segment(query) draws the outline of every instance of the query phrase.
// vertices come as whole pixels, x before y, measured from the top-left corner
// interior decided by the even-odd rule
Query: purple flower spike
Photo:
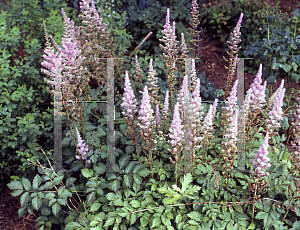
[[[182,122],[180,118],[179,109],[179,103],[177,102],[174,109],[174,113],[172,123],[169,130],[170,132],[169,137],[172,139],[168,142],[173,146],[171,147],[179,146],[179,148],[182,144],[184,135],[183,129],[184,125],[181,124]]]
[[[126,69],[125,76],[125,85],[123,99],[122,97],[123,102],[121,105],[122,108],[123,106],[123,110],[122,114],[126,116],[130,119],[132,120],[137,111],[136,106],[136,101],[134,93],[132,88],[130,82],[127,70]]]
[[[256,160],[255,162],[252,158],[251,162],[254,166],[255,172],[251,171],[250,172],[251,174],[255,174],[257,177],[261,178],[269,175],[269,172],[265,173],[262,171],[269,167],[271,167],[271,164],[266,162],[270,161],[270,160],[267,156],[269,152],[267,151],[268,145],[269,134],[267,131],[263,144],[259,150],[258,150],[256,155],[255,156]]]
[[[145,85],[144,89],[142,101],[141,106],[139,113],[139,118],[138,118],[140,121],[139,125],[143,132],[146,133],[152,132],[152,127],[154,119],[153,113],[154,113],[153,109],[151,109],[151,106],[148,91],[147,85],[146,87]]]
[[[79,154],[81,155],[82,159],[87,161],[87,163],[89,163],[92,161],[88,160],[87,159],[87,153],[89,150],[88,146],[81,137],[80,134],[76,128],[78,136],[78,143],[77,145],[79,150]],[[80,157],[81,156],[77,155],[75,157],[76,159],[80,159]]]

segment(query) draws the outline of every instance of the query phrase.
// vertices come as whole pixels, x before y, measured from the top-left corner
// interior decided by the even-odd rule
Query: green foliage
[[[272,6],[267,6],[264,1],[251,0],[253,1],[235,0],[229,0],[224,3],[209,7],[205,6],[199,8],[199,13],[200,25],[203,29],[204,33],[208,34],[211,39],[217,39],[224,43],[223,44],[224,51],[228,51],[227,42],[229,39],[231,31],[232,32],[238,21],[241,13],[243,13],[243,17],[240,30],[241,34],[240,38],[242,42],[238,45],[242,48],[239,51],[239,57],[244,57],[244,52],[247,46],[254,41],[258,41],[267,36],[260,31],[267,22],[266,17],[269,10],[276,12]],[[284,21],[282,19],[274,23],[275,27],[279,25]],[[283,18],[281,13],[278,17]]]
[[[130,33],[131,32],[127,33],[127,29],[125,27],[125,22],[128,18],[126,11],[121,14],[120,14],[116,12],[114,15],[115,19],[111,17],[106,17],[107,14],[108,16],[109,10],[106,9],[104,15],[103,13],[104,18],[100,15],[101,18],[103,18],[103,22],[107,24],[109,29],[111,30],[111,35],[115,44],[118,44],[118,53],[116,54],[118,57],[122,57],[123,55],[128,53],[128,48],[130,48],[133,37]]]
[[[161,48],[159,47],[160,41],[157,39],[162,38],[163,35],[161,31],[166,22],[167,5],[170,2],[162,1],[155,1],[153,0],[147,1],[147,7],[141,8],[133,0],[129,1],[118,0],[114,2],[114,6],[113,10],[118,11],[119,9],[126,10],[129,17],[127,21],[126,29],[132,34],[134,38],[132,50],[145,38],[150,31],[152,31],[152,34],[142,46],[141,48],[145,50],[149,51],[150,55],[153,54],[161,54]],[[176,32],[177,40],[181,40],[181,33],[183,32],[185,35],[185,41],[192,39],[187,34],[187,29],[185,26],[189,21],[191,3],[181,0],[172,1],[170,9],[170,18],[171,24],[174,20],[176,23]]]
[[[4,173],[17,179],[20,174],[25,177],[36,174],[34,166],[30,165],[29,160],[34,162],[38,159],[44,159],[42,148],[46,151],[53,147],[53,112],[50,103],[51,99],[46,89],[46,84],[40,76],[37,70],[41,68],[42,54],[41,55],[42,48],[41,44],[45,44],[43,25],[43,20],[46,21],[47,29],[53,33],[60,41],[63,33],[63,20],[61,16],[61,8],[63,7],[68,15],[69,10],[64,3],[62,5],[59,0],[53,1],[46,1],[43,7],[38,6],[38,2],[32,0],[28,1],[12,0],[0,14],[0,60],[1,96],[0,100],[1,108],[1,148],[0,173]],[[22,56],[18,56],[17,50],[22,47]]]
[[[289,172],[291,165],[287,163],[289,154],[282,142],[286,140],[286,134],[280,134],[272,138],[273,145],[268,148],[271,166],[269,177],[264,178],[268,184],[261,194],[260,204],[256,199],[255,205],[256,211],[252,222],[252,203],[246,197],[255,195],[249,189],[253,179],[249,177],[249,173],[235,170],[223,172],[221,166],[225,161],[218,156],[222,148],[223,129],[220,124],[222,118],[219,111],[213,122],[216,127],[213,140],[207,144],[207,154],[206,163],[200,160],[194,165],[192,174],[184,171],[184,161],[180,162],[177,168],[181,185],[175,184],[175,165],[170,163],[169,136],[155,136],[156,145],[152,153],[156,157],[151,166],[145,162],[146,156],[142,154],[140,163],[137,156],[138,151],[142,146],[142,139],[138,140],[136,145],[132,144],[127,136],[128,126],[121,114],[120,104],[122,100],[115,96],[115,138],[114,165],[115,171],[107,172],[107,109],[99,103],[86,103],[82,113],[82,120],[87,134],[82,137],[89,147],[88,158],[92,161],[83,168],[81,164],[75,157],[76,151],[67,116],[62,116],[63,138],[63,169],[55,174],[51,169],[39,167],[35,175],[26,175],[8,184],[13,196],[20,196],[21,207],[18,212],[20,217],[27,211],[31,214],[35,208],[42,214],[36,221],[40,229],[52,229],[54,225],[60,225],[62,229],[127,229],[131,230],[148,229],[271,229],[298,229],[300,209],[296,206],[299,200],[292,202],[291,195],[296,186]],[[10,159],[2,162],[9,171],[19,161],[24,164],[18,168],[29,170],[27,159],[34,161],[44,159],[40,150],[42,143],[38,142],[38,137],[42,135],[52,143],[51,132],[53,125],[53,116],[50,109],[43,113],[31,104],[49,100],[40,96],[47,94],[35,68],[41,67],[29,64],[40,58],[38,40],[32,36],[23,43],[28,55],[21,61],[15,61],[17,66],[10,67],[10,47],[18,47],[15,40],[0,33],[0,39],[8,42],[4,43],[0,60],[2,84],[0,102],[2,129],[1,147]],[[262,145],[264,127],[258,127],[250,132],[251,140],[247,143],[245,169],[254,169],[250,161]],[[117,43],[121,43],[124,35],[124,41],[128,46],[131,38],[124,29],[121,22],[114,23],[108,19],[103,19],[119,29],[113,30]],[[295,97],[288,97],[283,107],[290,109],[281,123],[281,127],[285,131],[291,127],[289,116],[293,111],[290,107],[295,104]],[[139,61],[145,77],[148,71],[150,58],[157,57],[139,49]],[[278,201],[286,208],[293,202],[295,213],[267,202],[268,197]],[[127,62],[130,78],[136,79],[134,58],[131,63]],[[17,26],[12,33],[12,28],[3,23],[0,25],[9,33],[19,36],[21,32]],[[165,78],[159,78],[160,93],[164,95],[166,89]],[[83,125],[73,121],[71,128],[75,134],[75,128],[83,134]],[[134,92],[136,97],[144,84],[133,81]],[[98,89],[90,91],[92,100],[99,99],[100,93]],[[209,83],[204,76],[200,74],[201,83],[209,89]],[[209,97],[212,91],[201,87],[200,92]],[[157,67],[164,64],[154,58],[154,69],[159,71]],[[126,44],[120,48],[119,55],[125,57]],[[18,157],[8,152],[12,148],[17,148]],[[203,154],[203,148],[195,152],[196,156]],[[208,109],[205,105],[203,117],[207,115]],[[2,13],[0,17],[10,17],[8,13]],[[54,12],[51,18],[59,20]],[[124,21],[125,15],[117,16]],[[28,25],[21,29],[30,29]],[[53,155],[48,159],[53,162]],[[125,86],[120,83],[121,89]]]
[[[263,63],[263,72],[262,77],[268,81],[268,84],[271,84],[275,82],[277,77],[285,79],[285,82],[294,82],[298,83],[300,76],[298,73],[298,67],[300,64],[300,56],[295,54],[299,54],[299,48],[300,36],[295,34],[295,32],[290,32],[290,28],[286,28],[285,30],[279,30],[278,28],[274,28],[269,36],[269,26],[265,24],[263,32],[268,30],[268,38],[264,38],[262,41],[253,43],[248,46],[245,52],[245,56],[250,57],[254,57],[254,61],[257,67],[261,63]],[[297,14],[298,16],[299,9],[293,11],[294,21]],[[293,30],[296,28],[292,28]]]

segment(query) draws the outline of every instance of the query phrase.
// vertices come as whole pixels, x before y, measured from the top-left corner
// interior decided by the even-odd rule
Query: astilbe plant
[[[165,28],[164,46],[165,56],[169,58],[166,64],[169,69],[169,81],[170,91],[166,91],[164,107],[162,111],[163,116],[160,121],[159,105],[155,104],[156,115],[154,116],[147,85],[144,87],[141,105],[138,113],[136,98],[130,83],[128,73],[125,73],[125,84],[122,107],[122,111],[129,129],[128,136],[132,139],[131,142],[139,152],[137,143],[141,136],[143,140],[142,146],[152,172],[152,182],[154,177],[152,169],[156,156],[152,157],[155,145],[154,139],[155,127],[159,128],[164,124],[166,130],[169,112],[169,100],[173,101],[172,79],[175,66],[175,57],[177,53],[175,39],[175,23],[172,32],[169,24],[169,8]],[[193,94],[191,100],[187,94],[187,78],[185,74],[182,87],[177,97],[171,125],[168,130],[168,142],[170,146],[169,150],[173,156],[168,159],[175,165],[175,178],[177,183],[179,164],[185,156],[182,152],[184,148],[184,130],[187,112],[185,108],[191,108],[192,115],[190,119],[192,128],[192,156],[196,155],[195,151],[204,145],[209,146],[214,128],[214,121],[216,113],[217,99],[210,106],[205,118],[201,125],[202,115],[202,110],[200,94],[200,80],[192,77]],[[264,92],[266,85],[261,86],[261,66],[255,81],[247,93],[244,108],[247,115],[247,126],[254,124],[251,120],[256,119],[255,127],[261,125],[266,126],[266,133],[262,145],[255,156],[256,161],[251,161],[254,170],[250,174],[255,183],[248,182],[250,191],[254,191],[252,222],[254,217],[254,203],[260,198],[260,194],[267,185],[264,181],[264,177],[268,176],[269,172],[263,171],[271,166],[267,148],[275,130],[279,128],[278,122],[282,119],[282,107],[285,90],[283,80],[278,90],[269,99],[267,107],[263,109],[264,99]],[[79,59],[80,49],[84,50],[86,55],[100,47],[90,41],[76,45],[78,41],[74,36],[75,32],[69,32],[66,36],[63,46],[66,50],[59,50],[66,55],[56,55],[49,45],[47,51],[49,63],[43,63],[52,72],[44,72],[52,77],[62,77],[63,89],[63,99],[70,99],[79,98],[83,91],[81,84],[85,85],[85,78],[80,78],[81,74],[85,75],[85,69],[79,64],[87,59]],[[226,103],[224,118],[224,136],[227,140],[222,141],[222,156],[223,182],[228,168],[232,169],[236,151],[235,146],[237,139],[237,118],[239,111],[235,108],[237,81],[236,79]],[[175,202],[182,197],[195,198],[190,196],[193,192],[200,190],[198,186],[188,187],[192,179],[188,173],[182,182],[182,190],[173,185],[174,191],[169,188],[161,189],[169,196],[174,196],[174,199],[168,198],[170,202]],[[122,197],[121,191],[116,191],[117,195],[110,193],[104,195],[103,189],[98,188],[101,183],[92,170],[85,169],[84,176],[91,179],[87,185],[94,186],[93,194],[88,196],[88,201],[96,194],[95,190],[100,193],[102,197],[107,202],[106,198],[115,196],[116,204],[122,206],[124,202],[119,202]],[[242,14],[232,36],[234,41],[231,56],[228,76],[233,77],[236,65],[231,63],[238,60],[236,54],[239,32],[243,15]],[[84,0],[81,4],[83,12],[88,16],[94,11],[94,18],[86,16],[85,22],[89,25],[90,32],[96,29],[91,27],[93,20],[100,21],[92,1],[92,8],[88,7],[90,0]],[[78,135],[78,142],[76,146],[78,157],[82,160],[87,160],[88,146],[77,131]],[[294,164],[292,170],[297,171],[297,162],[299,166],[298,146],[294,145],[295,153],[291,157]],[[293,131],[296,138],[299,134],[299,120],[300,108],[294,118],[298,124],[294,123]],[[121,218],[141,211],[122,212],[124,210],[109,211],[114,215],[117,211]],[[297,190],[300,186],[296,180],[296,171],[294,180]],[[101,222],[99,209],[99,215],[93,224]],[[81,225],[77,223],[71,222],[68,227]],[[85,214],[88,215],[93,208],[89,207]],[[73,91],[69,91],[65,87],[69,84]],[[90,38],[91,34],[83,33],[86,38]],[[78,117],[82,118],[82,113],[79,109]],[[208,149],[204,148],[202,158],[206,153]],[[114,221],[117,217],[108,215]],[[292,196],[290,204],[296,197]],[[133,210],[128,201],[127,206]],[[191,106],[186,106],[190,100]],[[118,221],[122,220],[118,224],[123,220],[117,216]],[[71,29],[71,22],[67,22]],[[191,212],[187,216],[196,214]],[[71,131],[72,126],[69,119]],[[265,111],[259,114],[260,110]],[[297,139],[299,145],[300,138]],[[286,218],[286,213],[282,221]],[[94,218],[91,214],[89,218]],[[74,143],[76,142],[73,134]],[[99,78],[99,72],[96,71]],[[288,188],[293,191],[292,187]],[[247,137],[249,133],[247,129]],[[218,198],[219,200],[221,189]]]
[[[169,149],[169,150],[173,155],[175,159],[174,161],[171,157],[169,158],[172,163],[175,164],[176,184],[177,182],[178,164],[181,162],[184,156],[185,155],[180,156],[181,151],[182,153],[183,147],[183,140],[184,134],[183,130],[184,126],[181,124],[182,122],[181,118],[180,120],[179,107],[179,102],[176,103],[175,108],[172,123],[169,132],[170,132],[169,136],[171,140],[169,142],[172,148],[173,149]]]
[[[145,154],[148,158],[146,162],[151,165],[150,166],[151,170],[152,171],[153,160],[157,157],[156,156],[152,157],[152,150],[155,145],[153,138],[155,134],[154,132],[155,122],[153,114],[154,112],[152,108],[151,107],[149,95],[147,86],[145,86],[144,89],[143,96],[141,104],[141,108],[140,108],[138,120],[140,120],[139,125],[140,129],[141,128],[140,132],[143,139],[146,144],[146,146],[143,142],[142,145]],[[152,177],[153,177],[153,173],[152,172]]]
[[[131,138],[131,142],[135,147],[137,150],[139,160],[141,164],[140,154],[140,150],[137,143],[140,137],[140,135],[138,131],[137,132],[138,126],[136,122],[138,118],[137,113],[137,104],[134,93],[133,89],[132,89],[128,74],[126,70],[125,77],[125,85],[123,99],[122,97],[123,102],[121,105],[123,112],[121,113],[125,116],[125,120],[128,126],[129,132],[128,130],[127,135]]]

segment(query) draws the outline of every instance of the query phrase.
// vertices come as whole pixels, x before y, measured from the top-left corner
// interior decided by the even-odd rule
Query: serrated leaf
[[[23,216],[26,209],[26,207],[21,207],[18,211],[19,218],[21,218]]]
[[[142,184],[142,180],[143,181],[141,177],[139,175],[135,174],[133,176],[134,181],[138,184]]]
[[[197,221],[201,221],[201,214],[199,212],[193,211],[187,214],[187,216],[191,218],[193,220]]]
[[[124,204],[122,200],[120,199],[116,199],[118,200],[114,200],[113,202],[115,206],[124,206]]]
[[[47,199],[51,200],[51,198],[52,200],[55,196],[54,192],[48,192],[45,196],[44,198]]]
[[[127,174],[130,173],[136,163],[133,161],[132,161],[126,166],[125,171]]]
[[[125,151],[126,154],[130,154],[134,152],[135,151],[135,147],[133,146],[126,146]]]
[[[31,182],[26,178],[22,178],[22,183],[24,187],[24,188],[26,191],[30,191],[31,187]]]
[[[89,178],[93,177],[93,170],[85,168],[86,169],[81,169],[82,174],[85,178]]]
[[[241,206],[239,205],[235,205],[233,206],[236,211],[243,214],[243,211]]]
[[[131,204],[133,208],[137,208],[141,207],[140,202],[136,200],[133,200],[129,203]]]
[[[151,175],[151,171],[147,170],[149,169],[144,168],[140,170],[136,173],[142,177],[147,177],[150,173]]]
[[[157,218],[153,218],[152,225],[151,227],[153,228],[159,226],[161,223],[161,221],[159,217],[155,217]]]
[[[101,206],[101,204],[99,203],[94,203],[91,205],[90,212],[94,212],[98,210]]]
[[[24,206],[25,203],[29,203],[28,202],[30,198],[30,197],[28,192],[26,192],[21,196],[20,200],[21,206]]]
[[[126,164],[127,165],[130,159],[130,156],[128,155],[124,155],[119,161],[119,165],[122,170]]]
[[[79,224],[75,222],[69,222],[64,229],[65,230],[73,230],[82,228],[83,227]]]
[[[21,182],[19,181],[13,181],[9,183],[6,185],[10,188],[8,189],[14,190],[18,189],[19,190],[23,190],[23,187]]]
[[[124,175],[123,179],[124,177],[124,181],[125,185],[129,188],[131,188],[131,182],[132,180],[131,175]]]
[[[184,196],[181,195],[177,195],[172,198],[165,198],[164,200],[166,204],[174,204],[180,199]]]
[[[53,179],[54,186],[55,185],[59,185],[63,179],[64,177],[64,175],[60,175],[62,176],[58,176]]]
[[[260,219],[264,219],[268,217],[268,213],[264,212],[260,212],[256,214],[258,215],[255,216],[255,218]]]
[[[34,178],[32,187],[34,188],[32,189],[38,189],[38,188],[41,184],[42,181],[40,176],[37,174]]]
[[[183,179],[182,185],[182,189],[181,189],[184,194],[189,185],[192,181],[192,177],[191,173],[189,173],[185,175]]]
[[[115,218],[108,218],[104,226],[102,227],[107,227],[113,225],[115,221]]]
[[[71,177],[67,179],[66,182],[66,186],[68,187],[73,185],[73,184],[76,180],[76,178]]]
[[[106,193],[106,198],[111,201],[113,201],[119,198],[115,195],[117,194],[112,193],[108,193],[107,195]]]
[[[40,197],[37,196],[32,199],[32,204],[33,208],[37,210],[38,211],[42,204],[42,201]]]
[[[143,166],[144,165],[139,164],[137,165],[136,165],[133,171],[133,173],[135,173],[140,170]]]
[[[10,193],[10,194],[15,197],[21,195],[23,192],[23,190],[16,190]]]
[[[57,203],[55,203],[52,207],[52,211],[55,216],[58,214],[61,209],[61,206]]]
[[[49,181],[44,184],[44,189],[47,190],[51,190],[54,186],[52,183],[52,182]]]
[[[134,214],[131,214],[130,219],[130,224],[131,226],[135,224],[137,217],[136,213],[132,213]]]
[[[60,187],[58,190],[58,195],[61,199],[62,197],[66,202],[68,198],[72,196],[72,193],[63,187]]]

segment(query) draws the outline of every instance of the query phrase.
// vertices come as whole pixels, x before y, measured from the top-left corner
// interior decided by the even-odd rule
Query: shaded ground
[[[20,207],[20,197],[14,197],[10,195],[10,191],[6,185],[9,179],[0,178],[0,230],[34,230],[39,228],[34,228],[35,223],[35,219],[40,215],[35,210],[33,214],[25,213],[22,218],[18,218],[18,210]],[[202,47],[204,47],[200,55],[203,62],[197,66],[197,71],[198,69],[201,74],[205,69],[206,75],[211,83],[218,89],[224,89],[226,85],[227,79],[227,73],[225,70],[224,66],[228,66],[228,63],[221,57],[223,56],[228,57],[227,54],[223,53],[221,44],[218,40],[212,41],[206,41],[205,34],[201,36],[202,41],[200,45]],[[297,2],[294,0],[284,0],[282,6],[282,12],[287,12],[289,16],[292,11],[296,8]],[[245,89],[248,90],[255,77],[255,76],[251,74],[245,73]],[[290,87],[298,88],[300,87],[300,83],[297,84],[293,83]],[[274,89],[278,88],[280,84],[279,80],[275,84]],[[0,3],[6,1],[4,0],[0,0]],[[219,100],[223,100],[222,96]]]

